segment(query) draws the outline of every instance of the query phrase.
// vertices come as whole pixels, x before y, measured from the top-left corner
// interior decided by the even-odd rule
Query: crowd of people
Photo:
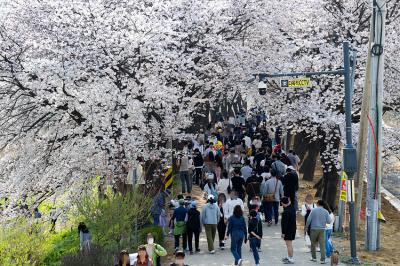
[[[282,236],[287,248],[287,255],[282,260],[282,264],[294,264],[293,242],[296,236],[296,214],[299,209],[297,194],[299,187],[298,173],[300,158],[293,150],[284,151],[281,145],[280,129],[267,126],[264,116],[259,114],[250,119],[241,114],[235,118],[221,119],[214,125],[210,125],[206,130],[200,130],[196,137],[186,143],[178,156],[176,165],[181,183],[181,193],[176,200],[172,200],[170,204],[174,212],[169,220],[165,209],[170,191],[162,191],[155,197],[151,211],[155,225],[162,225],[165,236],[169,233],[174,236],[176,261],[172,265],[185,265],[184,260],[185,254],[191,255],[200,252],[199,237],[204,227],[207,243],[207,249],[210,254],[216,254],[215,239],[218,234],[218,247],[221,251],[225,249],[228,238],[230,238],[230,250],[233,257],[234,265],[242,265],[242,244],[249,242],[255,265],[260,265],[261,242],[263,237],[263,222],[268,227],[281,225]],[[321,252],[320,262],[325,264],[325,258],[331,254],[333,247],[330,239],[333,223],[332,210],[322,201],[318,201],[316,205],[308,195],[301,207],[301,213],[305,218],[305,236],[309,238],[312,257],[311,261],[316,261],[316,248],[318,244]],[[198,202],[191,197],[193,186],[198,186],[202,189],[206,203],[200,211],[198,208]],[[161,265],[155,260],[146,261],[145,248],[140,249],[134,265]],[[279,211],[282,206],[281,220],[279,221]],[[160,253],[153,251],[152,255]]]

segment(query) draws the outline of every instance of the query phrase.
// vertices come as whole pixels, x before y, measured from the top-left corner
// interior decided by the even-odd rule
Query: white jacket
[[[228,199],[225,204],[224,211],[224,215],[225,219],[229,219],[233,214],[234,207],[235,208],[239,204],[244,212],[244,205],[243,201],[239,198],[236,199]]]

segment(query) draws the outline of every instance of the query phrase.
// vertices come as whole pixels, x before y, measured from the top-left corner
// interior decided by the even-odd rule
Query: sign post
[[[304,77],[300,78],[286,79],[281,79],[281,87],[286,88],[298,88],[307,87],[311,87],[311,82],[310,78]]]

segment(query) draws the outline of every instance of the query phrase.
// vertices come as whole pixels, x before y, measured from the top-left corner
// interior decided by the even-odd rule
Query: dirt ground
[[[399,253],[399,247],[398,243],[400,240],[400,232],[399,228],[400,222],[400,213],[395,208],[391,206],[389,202],[382,198],[382,212],[386,220],[386,223],[381,223],[381,247],[379,251],[373,252],[368,252],[364,250],[365,221],[361,220],[359,229],[357,235],[357,254],[363,265],[400,265],[400,261],[397,261]],[[341,257],[350,257],[350,246],[348,230],[348,223],[344,224],[345,232],[342,236],[335,236],[333,240],[335,246],[340,253]],[[302,180],[300,182],[299,201],[299,205],[303,202],[306,194],[310,192],[315,193],[315,189],[313,189],[313,182],[309,182]],[[298,218],[298,227],[304,227],[303,219]],[[316,181],[318,180],[319,172],[316,176]],[[347,211],[346,218],[348,220],[349,215]]]

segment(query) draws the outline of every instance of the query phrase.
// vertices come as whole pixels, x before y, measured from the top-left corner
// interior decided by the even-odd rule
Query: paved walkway
[[[268,227],[263,223],[263,229],[262,252],[260,253],[260,265],[269,265],[273,266],[278,265],[283,265],[281,259],[287,255],[285,243],[281,237],[281,229],[280,225]],[[205,237],[204,227],[200,237],[200,247],[201,251],[199,254],[189,255],[186,256],[185,261],[189,266],[215,266],[213,265],[223,266],[234,265],[234,260],[230,250],[230,238],[227,240],[226,247],[223,251],[218,249],[218,233],[215,242],[216,254],[208,254],[206,235]],[[311,254],[306,246],[302,233],[298,232],[296,239],[293,243],[294,245],[294,253],[295,265],[321,265],[320,263],[310,262]],[[253,256],[248,243],[242,245],[243,266],[248,266],[255,265]],[[203,199],[199,199],[199,210],[200,212],[204,203]],[[200,192],[197,188],[193,193],[199,195]],[[327,265],[330,265],[330,259],[327,260]],[[317,258],[319,261],[319,254],[317,254]]]

